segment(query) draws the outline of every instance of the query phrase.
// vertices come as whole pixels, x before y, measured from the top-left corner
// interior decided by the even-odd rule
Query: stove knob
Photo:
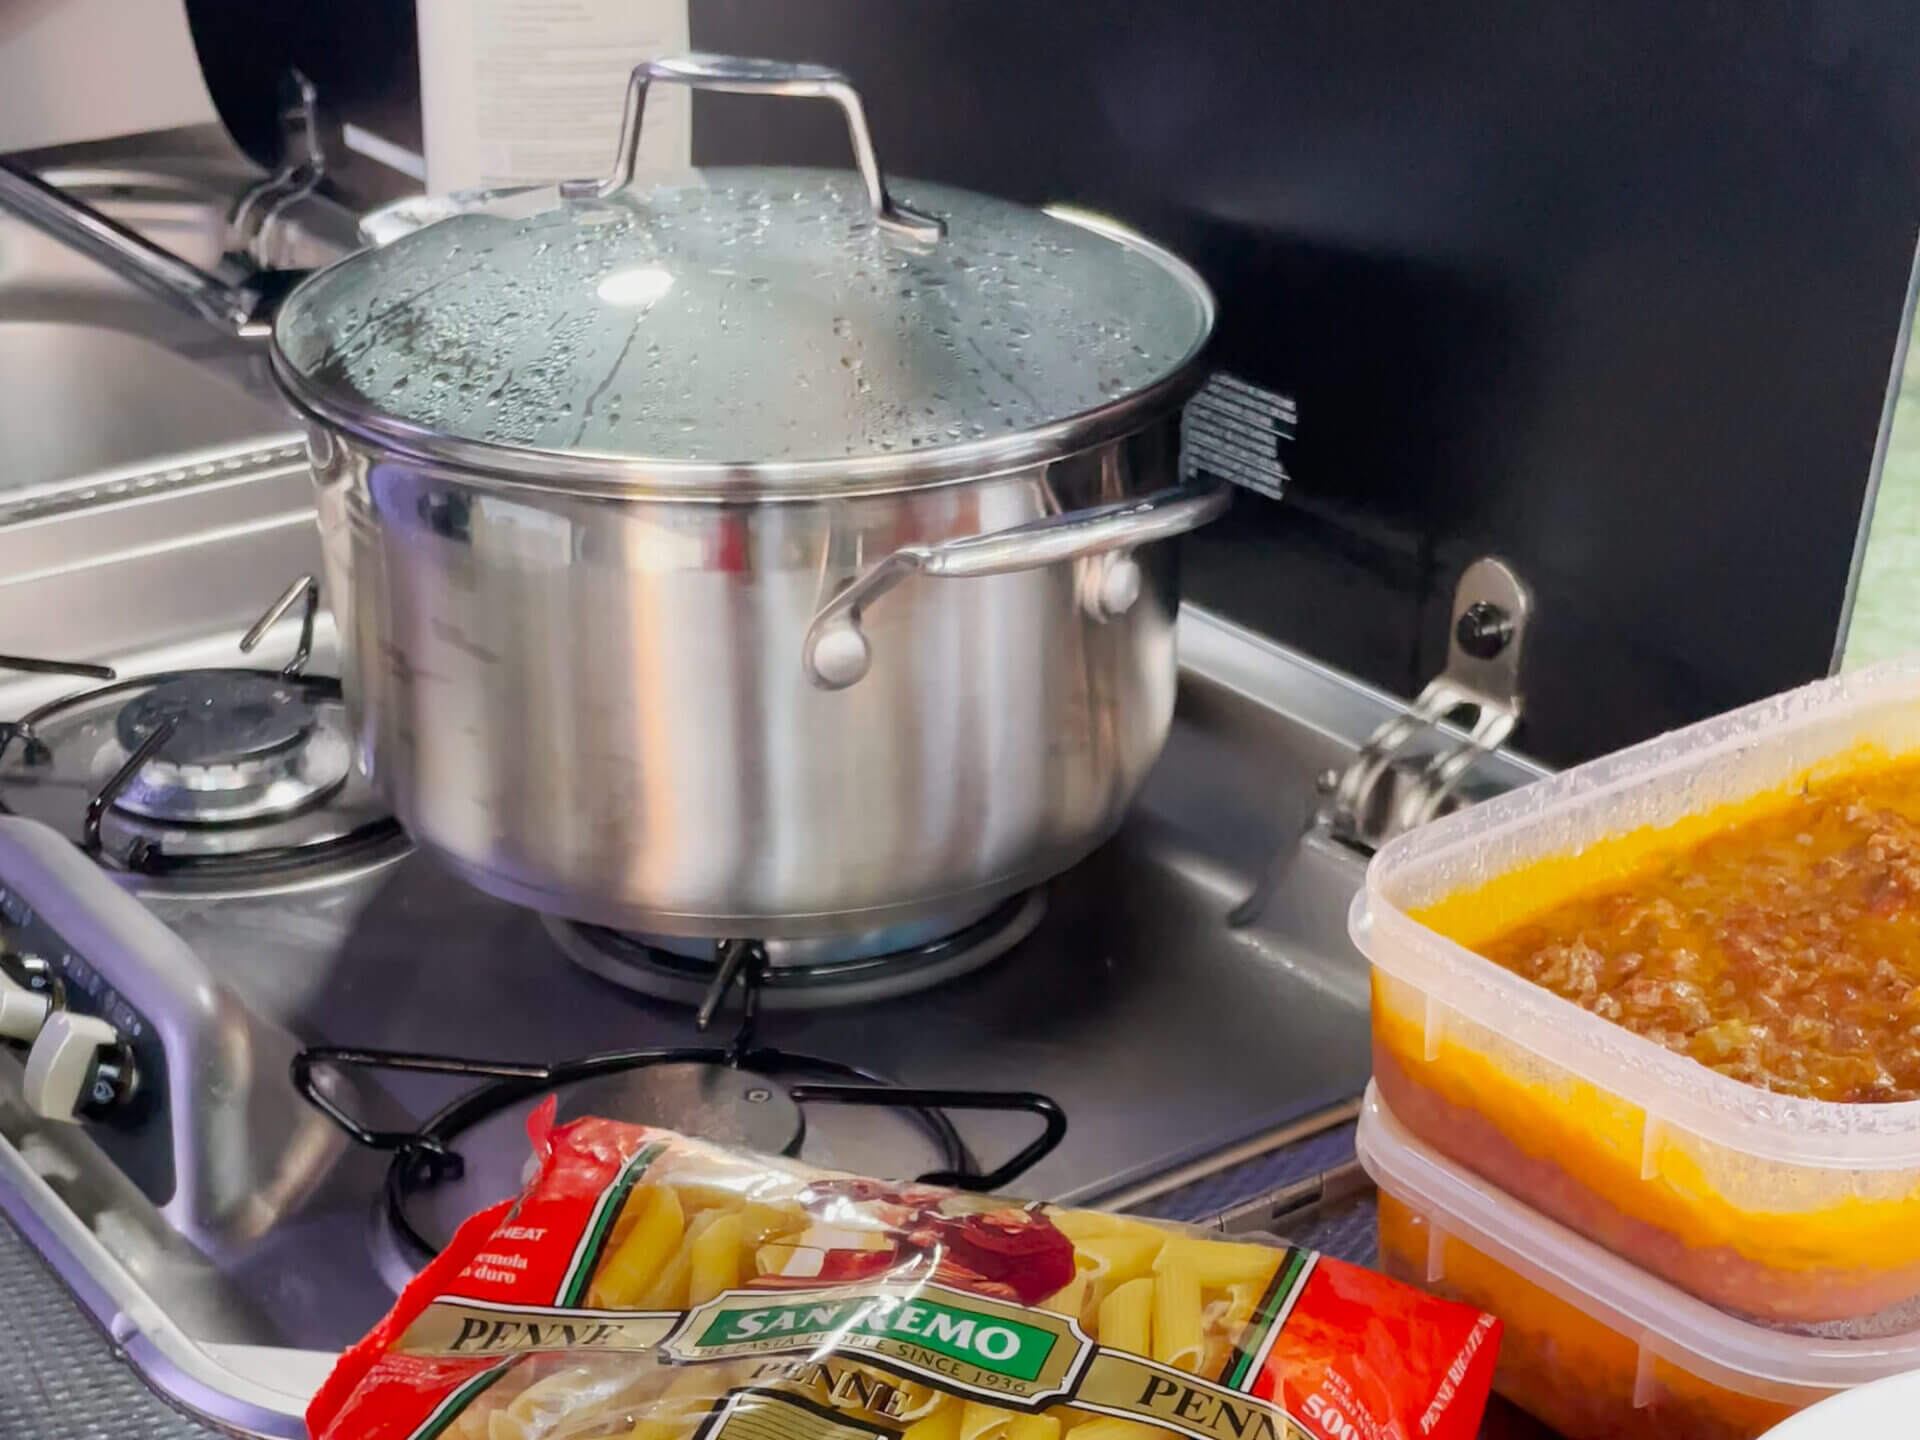
[[[63,1122],[77,1119],[82,1111],[102,1109],[132,1093],[134,1075],[130,1055],[112,1026],[101,1018],[61,1009],[49,1016],[30,1049],[25,1070],[22,1094],[29,1109],[42,1116]]]
[[[31,989],[8,976],[0,973],[0,1040],[29,1044],[36,1038],[53,1007],[50,996],[45,992]]]

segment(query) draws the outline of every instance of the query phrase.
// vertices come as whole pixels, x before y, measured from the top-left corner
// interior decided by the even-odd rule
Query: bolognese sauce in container
[[[1354,909],[1353,934],[1373,964],[1373,1051],[1380,1094],[1412,1134],[1521,1200],[1717,1307],[1780,1325],[1878,1325],[1870,1317],[1920,1297],[1920,662],[1905,661],[1790,692],[1589,764],[1421,829],[1380,850]]]
[[[1785,1332],[1727,1314],[1680,1292],[1502,1194],[1413,1138],[1375,1094],[1363,1106],[1356,1139],[1357,1156],[1379,1189],[1379,1264],[1388,1273],[1440,1296],[1498,1313],[1505,1327],[1493,1388],[1568,1440],[1633,1440],[1651,1435],[1686,1440],[1753,1440],[1797,1412],[1840,1391],[1920,1367],[1920,1331],[1849,1340]]]

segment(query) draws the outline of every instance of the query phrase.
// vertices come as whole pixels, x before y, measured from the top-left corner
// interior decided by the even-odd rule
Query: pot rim
[[[1040,465],[1138,431],[1189,399],[1203,381],[1218,312],[1213,294],[1197,271],[1170,251],[1114,220],[1068,207],[1046,207],[1046,213],[1152,257],[1192,291],[1204,310],[1204,322],[1191,349],[1157,381],[1109,402],[1053,422],[1010,434],[903,452],[789,461],[725,462],[643,458],[582,451],[549,451],[458,437],[380,411],[356,397],[348,398],[297,369],[280,346],[276,328],[268,345],[270,372],[284,398],[309,422],[416,461],[451,466],[523,488],[590,496],[714,500],[776,500],[882,494],[958,482]],[[302,283],[312,284],[334,267],[330,265]]]
[[[883,484],[759,493],[721,487],[622,491],[547,477],[531,478],[458,462],[421,460],[377,441],[379,452],[414,463],[433,464],[448,472],[448,478],[473,490],[504,495],[643,505],[747,506],[758,507],[822,505],[844,500],[877,500],[968,485],[986,484],[1030,473],[1122,443],[1150,428],[1164,413],[1130,429],[1033,460],[1001,464],[992,469],[973,470],[910,484]],[[324,463],[314,458],[309,437],[309,458],[314,464]]]

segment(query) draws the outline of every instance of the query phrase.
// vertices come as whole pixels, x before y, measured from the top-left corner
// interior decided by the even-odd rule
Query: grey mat
[[[1139,1207],[1139,1212],[1167,1219],[1203,1221],[1256,1198],[1354,1160],[1354,1126],[1349,1124],[1215,1174]],[[1360,1265],[1373,1265],[1377,1250],[1371,1193],[1288,1228],[1284,1239]]]
[[[118,1352],[9,1221],[0,1216],[0,1440],[203,1440],[220,1432],[188,1418],[157,1396],[121,1359]]]

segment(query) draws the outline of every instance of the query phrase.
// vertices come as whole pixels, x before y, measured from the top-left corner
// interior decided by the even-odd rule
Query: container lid
[[[275,325],[276,371],[295,399],[322,418],[384,443],[545,478],[597,476],[622,483],[726,477],[733,485],[928,477],[1036,459],[1128,430],[1184,399],[1214,314],[1207,287],[1179,260],[1110,222],[1039,210],[940,185],[906,182],[896,201],[875,167],[865,173],[765,168],[713,168],[689,182],[630,188],[624,176],[515,193],[346,259],[304,283],[285,301]],[[806,67],[706,58],[664,63],[729,74],[832,75]]]
[[[1548,903],[1527,873],[1536,863],[1579,855],[1618,836],[1655,831],[1772,790],[1800,786],[1807,775],[1863,753],[1920,756],[1920,656],[1910,656],[1815,682],[1659,736],[1445,816],[1394,838],[1376,853],[1350,911],[1350,935],[1378,972],[1425,995],[1421,1019],[1430,1041],[1460,1020],[1491,1033],[1476,1043],[1502,1051],[1501,1065],[1580,1080],[1642,1113],[1662,1135],[1695,1135],[1710,1150],[1730,1152],[1720,1183],[1739,1186],[1763,1210],[1783,1177],[1769,1167],[1793,1166],[1826,1172],[1823,1185],[1856,1173],[1920,1170],[1920,1100],[1852,1104],[1773,1092],[1719,1071],[1601,1016],[1463,946],[1416,918],[1435,902],[1514,876],[1526,883],[1530,906]]]
[[[1871,1338],[1849,1338],[1778,1330],[1730,1315],[1652,1276],[1455,1166],[1409,1134],[1369,1085],[1354,1141],[1358,1158],[1379,1189],[1524,1279],[1688,1370],[1724,1387],[1758,1395],[1770,1384],[1815,1389],[1841,1389],[1920,1367],[1920,1330]]]

